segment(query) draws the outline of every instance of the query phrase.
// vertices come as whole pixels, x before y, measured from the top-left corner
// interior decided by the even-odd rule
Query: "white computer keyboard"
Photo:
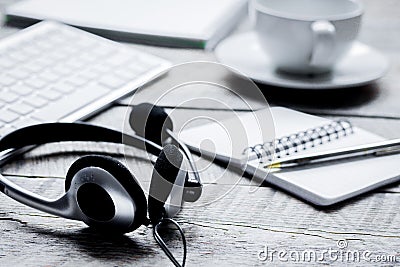
[[[57,121],[72,122],[86,117],[101,109],[137,88],[158,75],[170,66],[169,62],[157,57],[131,48],[72,27],[54,22],[42,22],[23,30],[0,41],[0,137],[15,129],[37,123]]]

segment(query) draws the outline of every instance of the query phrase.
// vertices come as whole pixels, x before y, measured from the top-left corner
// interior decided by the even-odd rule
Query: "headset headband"
[[[50,143],[68,141],[82,141],[105,142],[120,144],[123,144],[145,150],[147,149],[152,155],[157,155],[161,152],[162,147],[142,137],[129,135],[118,131],[99,126],[92,125],[84,123],[48,123],[44,124],[34,125],[19,129],[3,137],[0,141],[0,153],[9,149],[19,149],[33,145],[40,145]]]

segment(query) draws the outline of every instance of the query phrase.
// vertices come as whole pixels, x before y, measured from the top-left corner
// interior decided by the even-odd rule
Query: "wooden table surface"
[[[393,256],[400,262],[400,188],[398,183],[380,189],[329,208],[314,207],[267,184],[258,187],[248,179],[204,159],[199,159],[199,165],[209,167],[202,173],[205,189],[200,201],[193,203],[188,203],[177,218],[185,231],[188,243],[188,253],[187,266],[261,266],[269,264],[296,265],[295,256],[308,250],[317,252],[319,256],[326,251],[338,250],[338,243],[347,245],[347,251],[370,252],[371,259],[381,256],[388,256],[388,262],[347,261],[326,253],[323,261],[300,262],[301,265],[331,264],[340,265],[351,263],[358,265],[394,265]],[[91,231],[82,223],[51,216],[18,203],[0,194],[0,266],[173,266],[152,238],[152,229],[143,226],[131,233],[121,236],[104,236]],[[388,138],[400,138],[400,1],[396,0],[364,1],[366,9],[360,40],[383,52],[391,60],[391,68],[385,77],[373,84],[357,88],[314,91],[285,89],[259,85],[264,95],[271,105],[282,105],[331,118],[346,117],[356,125]],[[2,173],[14,182],[43,195],[52,198],[63,193],[65,173],[73,161],[84,154],[95,152],[110,153],[130,166],[134,166],[134,174],[147,190],[152,166],[144,158],[142,152],[113,145],[87,143],[42,145],[3,168]],[[132,46],[179,63],[197,60],[216,60],[212,52],[199,50],[166,48],[138,45]],[[89,120],[93,123],[121,129],[125,119],[128,98]],[[192,116],[212,113],[223,116],[225,111],[182,109],[173,115],[174,122],[178,127]],[[171,232],[169,244],[177,255],[181,255],[180,246],[175,234]],[[274,258],[262,261],[257,257],[266,245],[270,251],[275,251]],[[176,98],[167,98],[162,105],[173,106],[193,92],[187,92]],[[5,36],[18,30],[4,26],[0,31],[0,35]],[[248,30],[248,26],[245,21],[236,31]],[[149,85],[163,85],[163,79],[159,79]],[[282,259],[278,258],[278,251],[283,251]],[[11,1],[2,1],[0,5],[4,6]]]

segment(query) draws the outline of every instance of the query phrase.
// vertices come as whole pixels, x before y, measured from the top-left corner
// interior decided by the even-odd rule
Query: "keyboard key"
[[[86,62],[80,61],[79,59],[75,59],[75,58],[70,60],[65,63],[67,67],[71,68],[72,69],[82,69],[85,65]]]
[[[21,80],[29,77],[31,74],[27,69],[21,68],[17,68],[15,69],[14,69],[10,72],[9,73],[10,76],[18,80]]]
[[[32,60],[32,58],[37,56],[41,54],[43,52],[35,46],[31,45],[31,43],[29,42],[26,43],[24,42],[20,44],[20,48],[23,53],[30,56]]]
[[[16,80],[9,75],[5,74],[4,74],[0,76],[0,85],[6,86],[10,86],[16,82]]]
[[[0,129],[0,136],[4,136],[16,130],[16,128],[14,127],[3,127],[1,128]]]
[[[38,64],[37,65],[35,61],[31,61],[27,63],[24,66],[25,68],[34,73],[37,73],[41,71],[44,67]]]
[[[92,67],[92,71],[94,71],[98,73],[106,73],[110,71],[111,71],[111,66],[104,64],[99,64]]]
[[[39,74],[38,77],[42,79],[50,82],[54,82],[58,80],[60,78],[60,74],[57,73],[53,71],[47,70],[45,70]]]
[[[43,56],[41,57],[34,62],[36,64],[41,67],[42,67],[42,69],[52,65],[53,63],[53,62],[50,57],[46,56]]]
[[[18,119],[19,118],[19,114],[16,113],[8,110],[1,110],[0,113],[0,121],[7,123],[10,123]]]
[[[38,94],[39,96],[48,100],[53,101],[58,99],[62,97],[62,94],[60,92],[50,89],[46,89]]]
[[[32,77],[34,78],[30,78],[24,81],[26,85],[27,85],[33,88],[39,89],[43,89],[47,84],[43,79],[36,77]]]
[[[17,99],[18,101],[19,96],[16,94],[12,92],[8,91],[4,92],[3,91],[0,95],[0,99],[5,102],[8,103],[12,103],[16,101]]]
[[[59,51],[65,55],[75,55],[79,50],[79,48],[75,46],[71,45],[67,46],[62,47],[61,51]]]
[[[89,80],[91,80],[97,77],[98,77],[98,73],[91,69],[88,69],[84,70],[84,71],[80,73],[80,76],[87,78]]]
[[[18,129],[21,128],[29,126],[34,125],[41,123],[41,122],[32,118],[23,118],[25,119],[17,120],[17,121],[13,123],[13,126]]]
[[[72,68],[68,67],[64,64],[59,64],[53,67],[53,71],[62,75],[67,75],[74,71],[73,70]]]
[[[9,53],[9,57],[13,60],[19,62],[24,62],[28,60],[29,60],[26,54],[24,54],[21,50],[19,51],[12,51]]]
[[[52,59],[55,62],[60,62],[60,60],[64,60],[64,59],[68,58],[68,55],[62,53],[61,54],[59,50],[56,50],[48,54],[48,57]]]
[[[45,99],[34,95],[32,96],[30,96],[25,99],[24,98],[24,103],[25,103],[35,108],[40,108],[46,105],[49,102]]]
[[[89,53],[85,53],[80,56],[80,60],[83,60],[81,61],[89,63],[91,62],[96,61],[97,57],[91,53],[87,52]]]
[[[0,67],[5,68],[3,69],[8,69],[16,65],[18,63],[16,62],[10,58],[6,56],[2,56],[1,58],[0,56]]]
[[[86,89],[88,90],[82,91],[77,91],[69,95],[65,98],[63,98],[50,104],[44,109],[40,110],[37,112],[32,114],[33,118],[43,121],[56,121],[60,119],[66,115],[64,110],[75,110],[80,107],[84,106],[90,103],[109,92],[108,88],[103,87],[98,85],[91,87]]]
[[[37,41],[33,44],[35,45],[41,50],[45,50],[52,49],[53,47],[51,43],[47,38],[42,38],[44,39],[35,40]]]
[[[31,94],[33,91],[34,90],[30,87],[24,84],[18,84],[11,87],[10,88],[11,91],[19,95],[24,96]]]
[[[66,80],[66,82],[75,86],[82,86],[86,84],[89,80],[89,79],[83,76],[78,75],[74,75],[76,76],[71,77]]]
[[[15,113],[22,115],[26,115],[35,110],[34,109],[32,106],[31,106],[24,103],[15,103],[9,107],[9,111],[10,110]]]
[[[64,82],[57,84],[51,88],[62,93],[67,94],[72,92],[76,90],[76,87],[69,83]]]

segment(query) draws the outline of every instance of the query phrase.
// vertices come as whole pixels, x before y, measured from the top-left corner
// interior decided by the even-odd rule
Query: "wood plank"
[[[282,249],[300,251],[307,249],[337,249],[336,242],[341,239],[348,239],[349,249],[369,250],[375,253],[386,253],[397,254],[400,243],[398,207],[400,199],[398,194],[376,193],[367,198],[358,198],[349,204],[321,210],[304,203],[283,193],[270,188],[264,187],[250,194],[248,186],[237,186],[223,198],[215,202],[214,195],[216,191],[226,190],[225,186],[212,185],[196,205],[187,205],[177,218],[182,224],[188,239],[188,266],[194,265],[207,266],[214,264],[252,266],[264,263],[257,260],[257,254],[266,244],[272,249]],[[84,224],[47,215],[19,204],[1,195],[0,200],[1,204],[0,211],[2,240],[13,240],[13,242],[2,243],[2,255],[0,263],[32,266],[53,264],[71,266],[81,264],[86,264],[98,266],[136,264],[143,266],[170,264],[153,240],[150,229],[142,227],[137,231],[121,237],[117,236],[105,237],[87,230]],[[54,197],[62,192],[63,180],[39,178],[31,179],[10,177],[12,180],[49,197]],[[179,250],[179,242],[171,238],[171,246],[175,249]],[[317,264],[311,261],[310,265]],[[36,255],[33,259],[30,255]]]

